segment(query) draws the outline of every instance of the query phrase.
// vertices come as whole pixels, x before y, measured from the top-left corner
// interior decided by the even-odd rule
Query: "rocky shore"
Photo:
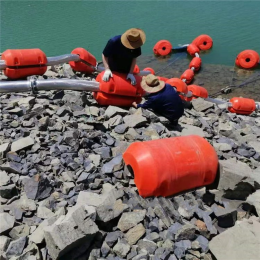
[[[192,109],[186,109],[178,127],[170,128],[166,119],[146,110],[114,107],[100,107],[93,98],[91,93],[71,91],[49,91],[36,94],[24,93],[0,94],[0,197],[0,260],[49,260],[53,259],[84,260],[111,259],[146,260],[243,260],[247,259],[259,260],[260,250],[260,112],[255,112],[249,116],[231,114],[224,108],[200,99],[194,100]],[[132,176],[123,165],[122,154],[132,142],[187,135],[191,134],[202,136],[212,144],[218,154],[220,167],[219,178],[213,186],[205,187],[167,198],[143,198],[139,196]],[[62,65],[48,70],[42,78],[72,78],[91,79],[79,73],[74,74],[68,65]],[[0,74],[1,80],[6,78]]]

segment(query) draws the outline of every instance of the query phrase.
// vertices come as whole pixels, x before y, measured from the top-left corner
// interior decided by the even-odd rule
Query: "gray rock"
[[[185,225],[181,227],[177,232],[175,238],[176,241],[185,240],[194,240],[195,238],[195,232],[196,230],[194,226],[190,225]]]
[[[18,239],[11,242],[10,243],[6,251],[6,255],[9,259],[10,258],[14,256],[18,256],[22,254],[23,250],[25,247],[27,241],[27,237],[22,237]]]
[[[9,232],[9,236],[13,239],[18,239],[22,237],[27,237],[30,233],[30,227],[27,225],[20,225],[15,227]]]
[[[121,170],[123,167],[123,160],[122,155],[119,155],[117,156],[107,163],[104,164],[101,170],[102,173],[105,174],[110,174],[117,171]]]
[[[132,245],[136,244],[137,241],[144,235],[146,231],[143,225],[143,223],[142,225],[141,223],[137,225],[128,231],[125,235],[125,237],[129,244]]]
[[[246,202],[254,206],[259,217],[260,217],[260,190],[257,190],[256,192],[247,197],[247,198]]]
[[[191,248],[191,241],[187,240],[181,240],[183,241],[176,242],[174,245],[174,252],[175,256],[179,259],[183,257],[184,255],[185,257],[185,252],[189,249]]]
[[[203,236],[200,235],[199,237],[195,240],[199,242],[200,246],[201,247],[203,252],[207,252],[209,248],[208,247],[209,242],[208,239],[207,239]]]
[[[140,240],[139,240],[138,244],[137,244],[140,250],[144,250],[148,252],[150,254],[154,254],[154,253],[157,248],[157,244],[151,241],[144,239]]]
[[[105,240],[105,241],[109,247],[113,247],[116,242],[118,241],[118,239],[123,237],[123,233],[120,231],[116,231],[114,232],[109,232],[106,237]]]
[[[0,169],[0,186],[2,186],[6,185],[10,183],[10,178],[8,174],[4,171],[1,171]]]
[[[120,124],[122,125],[117,125],[114,129],[115,132],[119,134],[124,134],[128,128],[125,124]]]
[[[137,109],[135,113],[133,115],[129,115],[124,117],[124,122],[126,126],[131,127],[138,127],[145,126],[147,122],[147,120],[146,118],[142,116],[142,111],[140,107],[139,109]]]
[[[130,246],[127,242],[122,239],[121,238],[115,246],[114,246],[113,250],[116,254],[118,256],[123,258],[126,257],[126,256],[130,250]]]
[[[8,150],[10,143],[3,143],[5,144],[1,144],[0,147],[0,155],[2,153],[6,153]]]
[[[220,234],[212,239],[209,244],[209,248],[215,257],[219,260],[234,259],[238,260],[251,259],[259,259],[260,251],[260,224],[259,219],[257,220],[253,219],[249,219],[238,223],[233,227]]]
[[[6,199],[10,199],[15,196],[18,195],[18,194],[15,184],[9,184],[11,185],[4,186],[0,186],[0,196]]]
[[[199,98],[195,98],[197,99],[193,99],[191,103],[192,103],[194,109],[199,112],[203,112],[209,109],[214,107],[214,104],[210,102],[203,100],[205,99]]]
[[[0,164],[0,169],[5,171],[9,173],[22,174],[22,165],[20,163],[14,162],[7,162],[5,163],[1,165]]]
[[[217,210],[215,211],[214,209],[214,212],[218,221],[218,225],[223,228],[226,228],[234,226],[237,219],[237,210],[235,209],[224,209],[217,207],[216,206]]]
[[[49,209],[45,207],[38,207],[37,212],[37,217],[44,219],[50,218],[54,216],[54,213]]]
[[[122,231],[126,231],[135,226],[144,219],[146,212],[146,210],[138,210],[131,212],[127,213],[123,213],[123,214],[120,219],[117,226]]]
[[[128,111],[124,109],[114,106],[109,106],[106,110],[105,114],[104,115],[105,117],[110,118],[116,115],[121,115],[123,116],[128,114]]]
[[[200,135],[198,136],[204,137],[205,135],[205,134],[201,128],[194,126],[190,125],[180,124],[183,128],[181,132],[181,136],[196,135]]]
[[[7,213],[0,213],[1,224],[0,227],[0,234],[2,234],[6,232],[7,232],[13,228],[15,220],[15,218]]]
[[[52,258],[56,259],[59,257],[63,256],[70,250],[84,244],[85,249],[87,250],[96,234],[99,231],[98,228],[92,219],[88,218],[84,206],[74,206],[76,207],[70,208],[66,216],[62,216],[52,225],[44,228],[44,235],[48,251]]]
[[[130,144],[130,143],[124,141],[120,141],[116,146],[117,147],[113,147],[112,150],[112,156],[115,157],[119,155],[122,155],[126,150]]]
[[[11,147],[11,151],[14,152],[16,152],[30,147],[35,144],[34,138],[33,140],[29,135],[28,137],[22,138],[12,143]]]
[[[1,254],[5,251],[6,251],[7,248],[11,240],[11,239],[6,236],[0,236],[0,254]]]

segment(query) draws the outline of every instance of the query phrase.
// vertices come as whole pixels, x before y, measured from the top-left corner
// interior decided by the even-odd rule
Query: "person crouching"
[[[143,78],[141,82],[141,86],[144,91],[148,93],[147,97],[146,95],[147,101],[143,104],[137,104],[135,101],[131,104],[136,108],[152,109],[156,113],[168,119],[172,125],[176,126],[178,124],[178,120],[184,113],[184,107],[181,99],[175,89],[171,85],[167,84],[163,81],[161,81],[155,76],[150,74]]]

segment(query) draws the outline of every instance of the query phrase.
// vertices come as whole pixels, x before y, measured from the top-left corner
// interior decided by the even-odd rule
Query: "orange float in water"
[[[181,80],[186,79],[186,82],[184,83],[188,84],[192,81],[194,77],[194,73],[193,70],[189,69],[187,69],[181,76]]]
[[[256,109],[256,104],[254,100],[252,99],[244,98],[234,97],[229,101],[232,105],[232,107],[228,107],[228,110],[232,113],[247,115],[248,115],[255,111]]]
[[[93,55],[83,48],[76,48],[70,53],[75,54],[76,54],[80,56],[80,60],[81,59],[85,61],[95,67],[97,63],[96,59]],[[89,73],[89,74],[94,72],[95,70],[95,69],[81,62],[70,61],[69,63],[72,69],[79,72]]]
[[[113,72],[113,77],[108,80],[110,81],[106,82],[105,83],[102,79],[104,72],[104,71],[97,76],[96,81],[100,82],[100,91],[108,94],[124,96],[140,97],[144,94],[144,90],[142,89],[140,85],[141,81],[142,78],[139,76],[135,76],[136,80],[136,85],[132,85],[130,81],[126,79],[127,75],[128,74],[116,73],[118,72]]]
[[[47,68],[46,63],[47,63],[47,59],[45,53],[39,49],[13,49],[15,50],[8,49],[2,53],[2,55],[1,59],[4,60],[7,67],[4,71],[4,73],[8,78],[13,79],[17,79],[22,78],[33,75],[42,75],[46,72]]]
[[[177,89],[175,90],[179,93],[185,94],[189,91],[188,90],[186,83],[181,80],[182,79],[176,78],[172,78],[167,81],[165,82],[171,85],[173,87]]]
[[[121,96],[117,95],[113,95],[105,93],[100,92],[96,92],[93,94],[95,99],[98,103],[100,105],[107,106],[111,105],[115,106],[130,107],[134,101],[135,102],[140,103],[142,98],[140,97]]]
[[[158,79],[162,81],[166,82],[170,79],[163,77],[157,76]]]
[[[152,68],[148,67],[146,68],[144,68],[143,71],[150,71],[151,73],[151,74],[155,75],[155,72]]]
[[[132,143],[128,148],[123,155],[124,160],[126,165],[132,168],[134,175],[134,180],[140,195],[144,197],[155,196],[168,196],[187,190],[213,183],[216,177],[218,166],[218,157],[214,149],[206,140],[199,136],[193,135],[188,136],[176,137],[150,141]]]
[[[203,98],[207,98],[208,96],[208,91],[203,87],[195,85],[189,85],[188,87],[188,91],[192,92],[192,97],[186,97],[185,100],[187,101],[191,101],[191,100],[199,97]]]
[[[256,51],[252,50],[245,50],[238,54],[238,55],[236,59],[236,65],[240,67],[248,69],[256,67],[259,63],[259,55]]]
[[[194,71],[198,71],[200,69],[202,61],[200,57],[194,57],[191,61],[189,65],[190,70],[192,67],[196,70]]]
[[[211,37],[207,35],[201,35],[197,37],[193,40],[193,42],[192,43],[196,45],[200,50],[209,50],[213,45],[213,41]]]
[[[196,56],[195,55],[197,52],[199,55],[200,49],[197,47],[198,46],[192,43],[190,44],[189,44],[187,48],[187,52],[192,56]]]
[[[172,51],[172,47],[171,43],[167,40],[162,40],[158,41],[155,45],[153,49],[154,54],[157,55],[164,56],[169,55]]]
[[[140,72],[140,68],[137,66],[139,65],[135,65],[133,72],[135,74],[141,73]]]

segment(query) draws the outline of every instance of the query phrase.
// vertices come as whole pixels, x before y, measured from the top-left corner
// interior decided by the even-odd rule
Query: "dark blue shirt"
[[[184,107],[181,99],[176,91],[171,85],[165,83],[165,87],[160,91],[156,93],[149,94],[147,97],[147,101],[143,104],[138,104],[137,107],[141,107],[147,109],[151,109],[155,112],[163,116],[169,120],[171,120],[170,121],[179,119],[183,114],[184,112]]]
[[[133,59],[136,58],[141,55],[141,49],[140,47],[136,49],[129,49],[124,46],[121,42],[121,34],[110,39],[107,44],[103,51],[104,56],[108,58],[108,64],[111,70],[111,71],[115,71],[123,73],[129,73]]]

